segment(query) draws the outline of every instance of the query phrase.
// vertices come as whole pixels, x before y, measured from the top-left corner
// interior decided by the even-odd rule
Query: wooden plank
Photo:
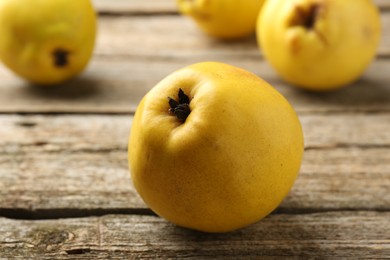
[[[127,167],[127,141],[132,119],[131,115],[103,116],[90,115],[86,116],[33,116],[1,115],[0,142],[0,174],[2,178],[0,185],[0,210],[16,208],[29,210],[66,209],[96,210],[102,208],[115,209],[134,208],[146,208],[132,187]],[[306,153],[301,175],[291,195],[282,206],[282,210],[335,209],[339,207],[348,208],[374,208],[385,209],[389,208],[390,195],[386,189],[390,184],[389,156],[390,134],[387,130],[390,114],[304,115],[300,117],[305,135]],[[366,191],[364,199],[360,197],[362,189]],[[60,186],[52,185],[59,182]]]
[[[254,36],[242,40],[226,42],[212,38],[207,36],[198,29],[193,21],[186,17],[176,16],[137,16],[133,17],[125,16],[120,17],[101,17],[99,27],[99,36],[97,41],[96,54],[107,55],[116,55],[145,56],[153,58],[158,58],[165,57],[170,59],[175,58],[181,58],[200,57],[204,59],[211,59],[217,56],[249,56],[259,58],[259,50]]]
[[[249,227],[225,234],[207,234],[176,227],[157,217],[149,216],[120,215],[89,218],[39,221],[18,221],[7,219],[0,219],[0,250],[2,257],[20,257],[24,259],[97,259],[172,259],[250,259],[262,257],[268,259],[292,258],[296,259],[309,258],[324,259],[337,258],[350,259],[387,258],[390,254],[390,212],[334,212],[317,214],[299,215],[272,215]]]
[[[215,39],[207,36],[198,29],[193,21],[186,17],[176,16],[137,16],[133,17],[123,16],[121,17],[101,17],[99,27],[99,35],[96,52],[97,54],[112,55],[146,56],[151,57],[165,57],[171,59],[177,57],[188,58],[193,57],[197,57],[208,60],[224,56],[251,57],[258,60],[260,56],[255,36],[240,40],[227,42]],[[382,30],[383,34],[377,55],[390,57],[390,12],[382,13]]]
[[[64,151],[113,151],[118,150],[122,151],[127,149],[127,141],[133,117],[129,115],[68,115],[56,116],[34,115],[27,116],[15,115],[0,115],[0,153],[5,153],[9,150],[17,150],[30,149],[35,146],[47,152]],[[390,147],[390,132],[388,131],[390,119],[390,113],[383,114],[310,114],[301,114],[300,118],[304,132],[306,149],[314,149],[344,147]]]
[[[176,70],[189,64],[203,60],[198,58],[177,60],[159,59],[153,60],[140,58],[116,59],[109,59],[97,57],[83,76],[78,79],[54,88],[34,87],[17,78],[4,68],[0,68],[0,93],[0,113],[44,113],[48,112],[65,113],[133,113],[143,95],[167,75]],[[374,111],[390,111],[390,91],[388,87],[390,80],[390,62],[386,60],[379,60],[372,64],[362,79],[351,86],[342,90],[326,94],[316,94],[298,90],[281,81],[272,69],[264,61],[248,58],[232,58],[220,57],[219,61],[242,67],[259,75],[268,81],[288,99],[299,113],[323,112]]]
[[[93,0],[95,7],[100,13],[107,14],[107,13],[112,14],[118,13],[121,14],[152,14],[177,13],[176,0],[146,0],[148,1],[142,0]]]
[[[7,154],[0,154],[0,174],[1,178],[0,187],[0,215],[24,218],[43,216],[45,211],[50,217],[52,209],[54,216],[69,216],[76,209],[79,215],[83,211],[91,211],[103,209],[108,211],[121,209],[135,212],[140,209],[145,209],[145,206],[132,186],[129,174],[126,151],[97,151],[93,152],[79,151],[51,151],[50,145],[38,147],[8,149]],[[300,175],[291,193],[278,210],[282,212],[307,212],[343,209],[390,210],[390,195],[388,188],[390,184],[390,154],[388,148],[373,148],[369,149],[353,148],[337,148],[333,149],[310,149],[306,151]]]
[[[385,10],[389,10],[390,8],[390,2],[387,0],[374,0],[375,4],[381,8],[381,9]]]
[[[0,144],[2,185],[0,184],[0,194],[3,199],[0,208],[7,209],[15,208],[40,210],[45,209],[94,209],[105,208],[116,209],[145,207],[131,186],[127,166],[126,147],[132,116],[14,116],[1,115],[2,126],[0,132],[1,139]],[[357,115],[301,115],[307,150],[302,171],[302,175],[287,202],[282,205],[282,210],[306,210],[314,208],[324,209],[341,207],[348,208],[352,207],[365,208],[373,200],[372,208],[389,208],[390,198],[386,189],[388,176],[390,135],[387,131],[390,114]],[[361,189],[372,191],[363,199],[359,197]],[[379,148],[366,151],[352,146]],[[53,186],[53,182],[61,183],[61,187]],[[308,194],[314,197],[308,198]]]
[[[148,14],[175,13],[177,12],[177,8],[174,0],[150,0],[146,1],[142,0],[93,0],[94,5],[98,11],[104,14],[108,13],[113,14],[117,13],[122,14]],[[390,4],[388,0],[374,0],[375,4],[376,4],[382,9],[387,10],[390,8]]]

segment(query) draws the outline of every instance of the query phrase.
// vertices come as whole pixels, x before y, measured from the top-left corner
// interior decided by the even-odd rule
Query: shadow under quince
[[[81,76],[70,80],[60,84],[49,86],[38,85],[30,82],[25,82],[25,94],[34,98],[53,100],[59,100],[64,101],[68,100],[83,99],[101,94],[103,88],[101,82],[97,79],[85,76]]]
[[[304,103],[335,105],[342,107],[356,107],[354,108],[372,106],[379,107],[390,104],[390,84],[384,81],[372,78],[373,77],[364,77],[346,87],[326,92],[318,92],[310,91],[298,88],[294,88],[294,91],[293,95],[298,99],[307,101]],[[292,86],[285,86],[292,89]]]

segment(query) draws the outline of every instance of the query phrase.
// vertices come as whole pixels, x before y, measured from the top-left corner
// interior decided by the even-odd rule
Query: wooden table
[[[207,258],[228,259],[281,258],[286,257],[326,259],[339,257],[362,258],[390,258],[390,0],[375,0],[381,8],[384,34],[376,60],[358,82],[340,91],[327,94],[312,94],[294,89],[280,79],[264,60],[257,49],[255,37],[228,43],[212,39],[202,34],[189,19],[178,15],[173,0],[95,0],[99,13],[99,35],[94,57],[85,73],[76,80],[55,88],[33,87],[15,76],[4,67],[0,68],[0,259],[79,259],[178,258],[201,259]],[[275,86],[296,108],[304,128],[306,150],[300,175],[291,193],[274,213],[256,224],[228,234],[205,234],[179,228],[154,215],[143,203],[132,186],[127,165],[127,141],[133,114],[141,97],[161,79],[177,69],[189,64],[207,60],[216,60],[239,66],[254,72]]]

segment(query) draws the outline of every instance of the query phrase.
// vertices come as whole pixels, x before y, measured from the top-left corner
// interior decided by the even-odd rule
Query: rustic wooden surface
[[[148,258],[153,259],[176,258],[203,259],[303,258],[332,259],[337,257],[355,259],[390,258],[390,0],[376,0],[382,14],[383,34],[377,58],[358,82],[340,91],[320,95],[297,90],[280,80],[263,58],[257,47],[255,37],[228,43],[209,38],[201,33],[190,20],[179,15],[172,0],[94,0],[99,15],[99,33],[95,54],[88,69],[78,79],[54,88],[31,86],[0,65],[0,259],[109,259]],[[204,234],[176,227],[154,215],[143,203],[132,186],[127,165],[127,140],[134,112],[141,97],[161,79],[173,71],[186,65],[205,60],[218,60],[239,66],[254,72],[274,85],[295,107],[301,119],[305,136],[305,155],[300,175],[290,194],[275,212],[260,222],[241,230],[227,234]]]
[[[226,234],[204,234],[176,227],[154,216],[136,215],[109,215],[101,217],[78,218],[57,220],[33,221],[19,221],[3,219],[0,228],[3,236],[8,238],[1,243],[3,257],[20,257],[27,259],[125,259],[132,257],[138,259],[241,259],[267,258],[280,259],[281,257],[301,259],[313,258],[320,259],[334,258],[338,257],[356,259],[376,258],[390,255],[390,246],[388,239],[390,228],[389,224],[390,212],[345,212],[341,211],[301,215],[285,214],[274,214],[260,222],[247,228]]]

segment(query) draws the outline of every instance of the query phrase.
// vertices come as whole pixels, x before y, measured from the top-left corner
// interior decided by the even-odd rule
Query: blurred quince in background
[[[263,4],[264,0],[184,0],[176,0],[181,13],[186,15],[192,17],[201,29],[208,34],[215,37],[225,39],[231,39],[244,37],[254,33],[256,26],[256,20],[259,12]]]
[[[310,90],[321,91],[331,90],[346,86],[359,78],[376,55],[381,33],[381,24],[379,10],[371,0],[344,0],[340,1],[322,0],[270,0],[265,3],[259,16],[257,27],[257,35],[259,44],[265,57],[279,74],[287,81],[295,86]]]
[[[57,0],[53,1],[43,0],[1,0],[0,5],[0,57],[3,63],[14,72],[27,80],[39,85],[50,85],[60,83],[72,78],[82,72],[88,63],[93,53],[96,31],[96,15],[92,3],[88,0]]]

